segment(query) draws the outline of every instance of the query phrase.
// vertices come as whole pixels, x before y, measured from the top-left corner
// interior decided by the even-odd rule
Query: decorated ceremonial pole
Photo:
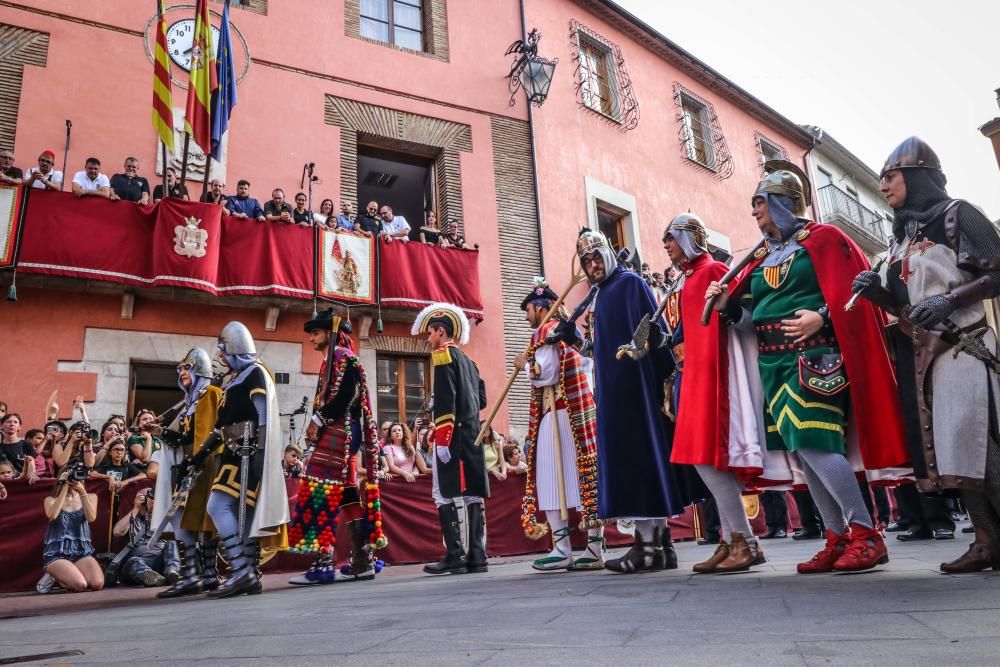
[[[509,392],[521,369],[515,366],[510,374],[502,391],[490,410],[474,443],[477,447],[482,441],[492,422]],[[552,306],[537,328],[541,329],[558,310],[572,289],[586,278],[586,274],[576,266],[577,257],[574,255],[572,274],[570,282]]]

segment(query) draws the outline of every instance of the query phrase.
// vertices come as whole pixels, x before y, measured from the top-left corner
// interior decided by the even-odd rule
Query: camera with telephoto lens
[[[90,470],[82,461],[78,460],[70,463],[68,468],[69,473],[66,479],[70,482],[83,482],[88,478]]]
[[[92,442],[97,440],[99,436],[97,430],[92,428],[88,422],[81,420],[72,425],[69,430],[69,433],[80,432],[84,439],[88,439]]]

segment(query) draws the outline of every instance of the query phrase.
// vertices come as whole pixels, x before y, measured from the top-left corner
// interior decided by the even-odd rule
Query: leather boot
[[[210,535],[200,543],[199,554],[202,588],[206,591],[216,590],[222,584],[217,567],[218,551],[218,542],[214,535]]]
[[[797,565],[798,574],[833,572],[834,564],[841,556],[850,542],[851,536],[849,531],[840,536],[831,530],[826,529],[826,543],[823,549],[810,560]]]
[[[651,566],[647,569],[655,570],[678,569],[678,564],[677,554],[673,543],[669,526],[655,526],[653,534],[653,557]]]
[[[198,573],[198,558],[196,544],[189,545],[178,540],[177,544],[181,566],[180,570],[181,578],[171,587],[158,593],[156,597],[164,599],[203,593],[202,581]]]
[[[860,571],[873,568],[877,565],[888,563],[889,559],[886,546],[880,531],[853,523],[850,527],[851,539],[844,552],[835,562],[832,568],[836,571]]]
[[[698,563],[693,566],[693,571],[697,573],[709,573],[714,572],[717,566],[729,557],[729,544],[720,538],[719,543],[713,555],[705,561]]]
[[[486,547],[486,540],[484,506],[482,502],[477,502],[466,505],[469,528],[469,548],[467,556],[467,573],[480,573],[488,571],[488,565]]]
[[[364,530],[364,519],[349,522],[348,527],[351,538],[352,548],[351,566],[349,573],[352,578],[359,581],[375,579],[375,571],[366,548],[367,542],[367,537]]]
[[[221,539],[221,545],[229,562],[231,573],[224,585],[214,591],[208,592],[208,597],[215,599],[233,597],[244,594],[253,594],[258,592],[260,581],[254,562],[248,555],[248,551],[246,547],[236,533]]]
[[[988,569],[1000,570],[1000,560],[994,556],[995,549],[991,549],[991,545],[973,542],[962,556],[955,560],[940,565],[941,571],[947,573],[964,573],[979,572]]]
[[[457,508],[453,503],[438,506],[439,519],[446,548],[446,554],[443,559],[435,563],[426,564],[423,569],[427,574],[444,574],[448,573],[459,574],[467,572],[467,562],[466,555],[462,547],[462,543]]]
[[[716,565],[715,572],[735,572],[748,570],[757,561],[758,556],[753,553],[744,535],[737,532],[732,534],[732,539],[728,557],[723,561]]]

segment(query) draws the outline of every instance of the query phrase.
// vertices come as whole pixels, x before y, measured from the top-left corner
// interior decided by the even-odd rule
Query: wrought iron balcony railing
[[[834,223],[839,221],[854,229],[868,241],[874,251],[884,250],[887,242],[883,218],[863,205],[852,195],[832,184],[818,188],[821,219],[825,223]]]

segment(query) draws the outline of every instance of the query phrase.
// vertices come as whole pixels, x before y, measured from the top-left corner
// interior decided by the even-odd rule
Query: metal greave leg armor
[[[218,589],[209,593],[210,598],[223,598],[232,597],[246,593],[259,592],[255,590],[259,588],[260,578],[256,568],[256,544],[244,544],[238,535],[234,534],[221,538],[221,546],[225,553],[231,568],[231,572],[225,583]]]
[[[163,599],[199,594],[203,591],[202,581],[198,571],[198,560],[197,545],[177,541],[179,556],[181,564],[181,579],[171,587],[158,593],[157,597]]]

